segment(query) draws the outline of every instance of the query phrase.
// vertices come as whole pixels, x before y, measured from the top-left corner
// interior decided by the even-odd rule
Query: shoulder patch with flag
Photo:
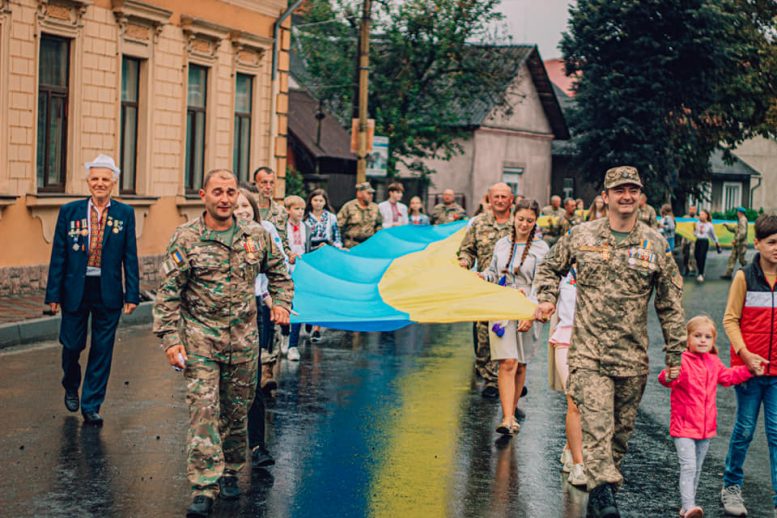
[[[181,269],[185,263],[185,257],[183,253],[179,248],[175,248],[170,252],[165,260],[162,265],[164,274],[169,275],[173,270]]]

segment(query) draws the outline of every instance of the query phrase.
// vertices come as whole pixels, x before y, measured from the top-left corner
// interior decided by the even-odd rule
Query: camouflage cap
[[[363,182],[356,185],[356,191],[366,191],[374,193],[376,191],[374,190],[369,182]]]
[[[638,185],[641,189],[643,186],[639,174],[636,168],[631,166],[619,166],[607,170],[604,182],[604,189],[608,189],[627,184]]]

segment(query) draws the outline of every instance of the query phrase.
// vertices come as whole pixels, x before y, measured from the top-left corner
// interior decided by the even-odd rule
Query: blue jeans
[[[765,429],[769,451],[772,487],[774,492],[773,499],[774,505],[777,506],[777,377],[771,376],[760,376],[752,379],[735,387],[737,402],[736,420],[731,435],[728,452],[725,463],[723,482],[725,487],[733,485],[743,486],[744,480],[743,465],[745,461],[749,447],[754,435],[762,402],[764,407]]]

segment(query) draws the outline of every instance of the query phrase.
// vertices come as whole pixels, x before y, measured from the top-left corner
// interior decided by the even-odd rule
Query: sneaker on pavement
[[[289,361],[299,361],[300,359],[300,355],[298,347],[290,347],[288,350],[287,357]]]
[[[723,488],[721,491],[721,502],[725,512],[727,514],[735,516],[747,516],[747,512],[741,492],[741,487],[737,485],[731,485]]]
[[[314,330],[311,335],[310,339],[312,343],[319,343],[321,340],[321,334],[319,330]]]
[[[287,335],[282,335],[281,333],[279,340],[279,349],[282,355],[286,357],[289,349],[289,336]]]
[[[560,461],[562,464],[562,472],[566,473],[570,473],[573,463],[571,452],[569,449],[564,449],[561,454]]]
[[[571,485],[576,486],[586,486],[587,480],[585,474],[584,466],[581,462],[581,464],[572,464],[569,474],[568,481]]]
[[[704,276],[702,275],[698,275],[696,279],[696,281],[700,283],[704,282]]]

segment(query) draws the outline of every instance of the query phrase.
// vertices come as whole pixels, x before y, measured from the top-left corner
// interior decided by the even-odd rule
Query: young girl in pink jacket
[[[717,336],[716,326],[710,318],[702,315],[692,318],[687,324],[687,349],[682,355],[681,366],[662,370],[658,378],[660,383],[671,389],[671,413],[670,434],[674,439],[680,465],[679,485],[682,505],[680,516],[686,518],[701,518],[704,514],[702,508],[695,505],[695,496],[704,459],[708,450],[710,439],[716,435],[716,397],[717,385],[730,386],[748,381],[753,375],[745,366],[726,368],[719,357],[715,343]]]

